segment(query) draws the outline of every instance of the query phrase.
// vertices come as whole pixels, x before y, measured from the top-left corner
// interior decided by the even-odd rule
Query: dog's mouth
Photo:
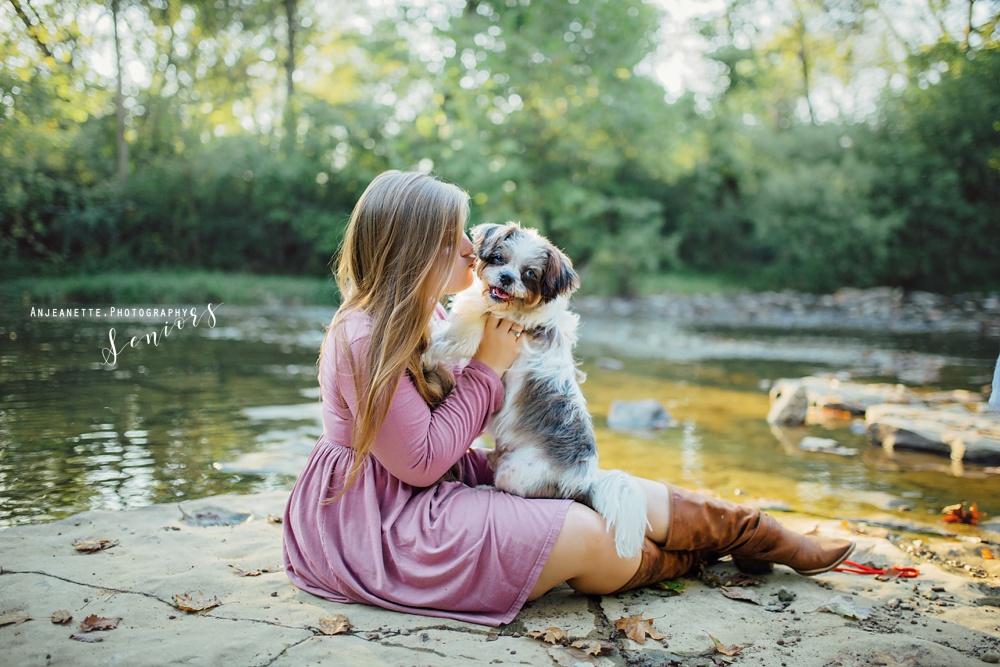
[[[501,302],[506,302],[513,298],[511,294],[503,289],[499,287],[495,286],[491,286],[489,292],[491,297],[495,300]]]

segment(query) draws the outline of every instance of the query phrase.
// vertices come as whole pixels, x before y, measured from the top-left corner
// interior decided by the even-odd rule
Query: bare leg
[[[668,487],[662,483],[639,477],[633,477],[639,482],[646,493],[647,499],[647,517],[649,524],[646,535],[650,540],[659,545],[665,544],[669,528],[670,514],[670,500]]]
[[[603,517],[582,504],[573,503],[569,508],[563,525],[540,576],[528,598],[534,600],[561,583],[566,582],[576,591],[586,594],[609,594],[618,590],[628,582],[637,571],[641,559],[640,555],[625,559],[619,557],[616,551],[613,533],[608,532]]]

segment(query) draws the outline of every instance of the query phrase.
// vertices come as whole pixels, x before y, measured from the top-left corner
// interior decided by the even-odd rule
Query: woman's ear
[[[541,290],[542,298],[546,301],[550,301],[562,295],[568,295],[575,291],[580,285],[579,277],[573,268],[570,260],[564,253],[554,246],[548,246],[547,251],[547,258],[545,270],[541,283]]]

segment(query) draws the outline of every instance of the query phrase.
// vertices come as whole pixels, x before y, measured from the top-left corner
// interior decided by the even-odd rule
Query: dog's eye
[[[534,270],[529,269],[524,272],[523,277],[530,280],[536,279],[537,275]]]
[[[486,258],[486,263],[493,265],[499,265],[503,263],[503,258],[497,253],[493,253]]]

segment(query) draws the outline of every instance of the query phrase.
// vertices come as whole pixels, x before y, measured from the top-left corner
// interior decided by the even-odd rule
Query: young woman
[[[284,520],[284,558],[287,575],[300,589],[337,602],[363,602],[394,610],[493,625],[510,622],[525,603],[564,582],[584,594],[608,594],[683,575],[701,561],[731,553],[742,569],[761,571],[778,561],[804,574],[821,573],[839,565],[853,549],[853,542],[793,534],[758,510],[710,498],[669,485],[642,480],[649,502],[647,539],[640,555],[620,559],[600,514],[567,499],[527,499],[486,488],[493,480],[484,450],[469,447],[503,399],[502,376],[518,356],[523,343],[517,326],[494,317],[484,318],[484,338],[475,356],[462,368],[422,370],[420,355],[427,345],[432,317],[444,317],[440,297],[466,289],[473,281],[473,247],[464,232],[469,210],[466,192],[424,174],[389,171],[375,178],[357,202],[346,233],[336,274],[343,300],[328,330],[320,355],[319,374],[323,403],[323,432],[291,493]]]

